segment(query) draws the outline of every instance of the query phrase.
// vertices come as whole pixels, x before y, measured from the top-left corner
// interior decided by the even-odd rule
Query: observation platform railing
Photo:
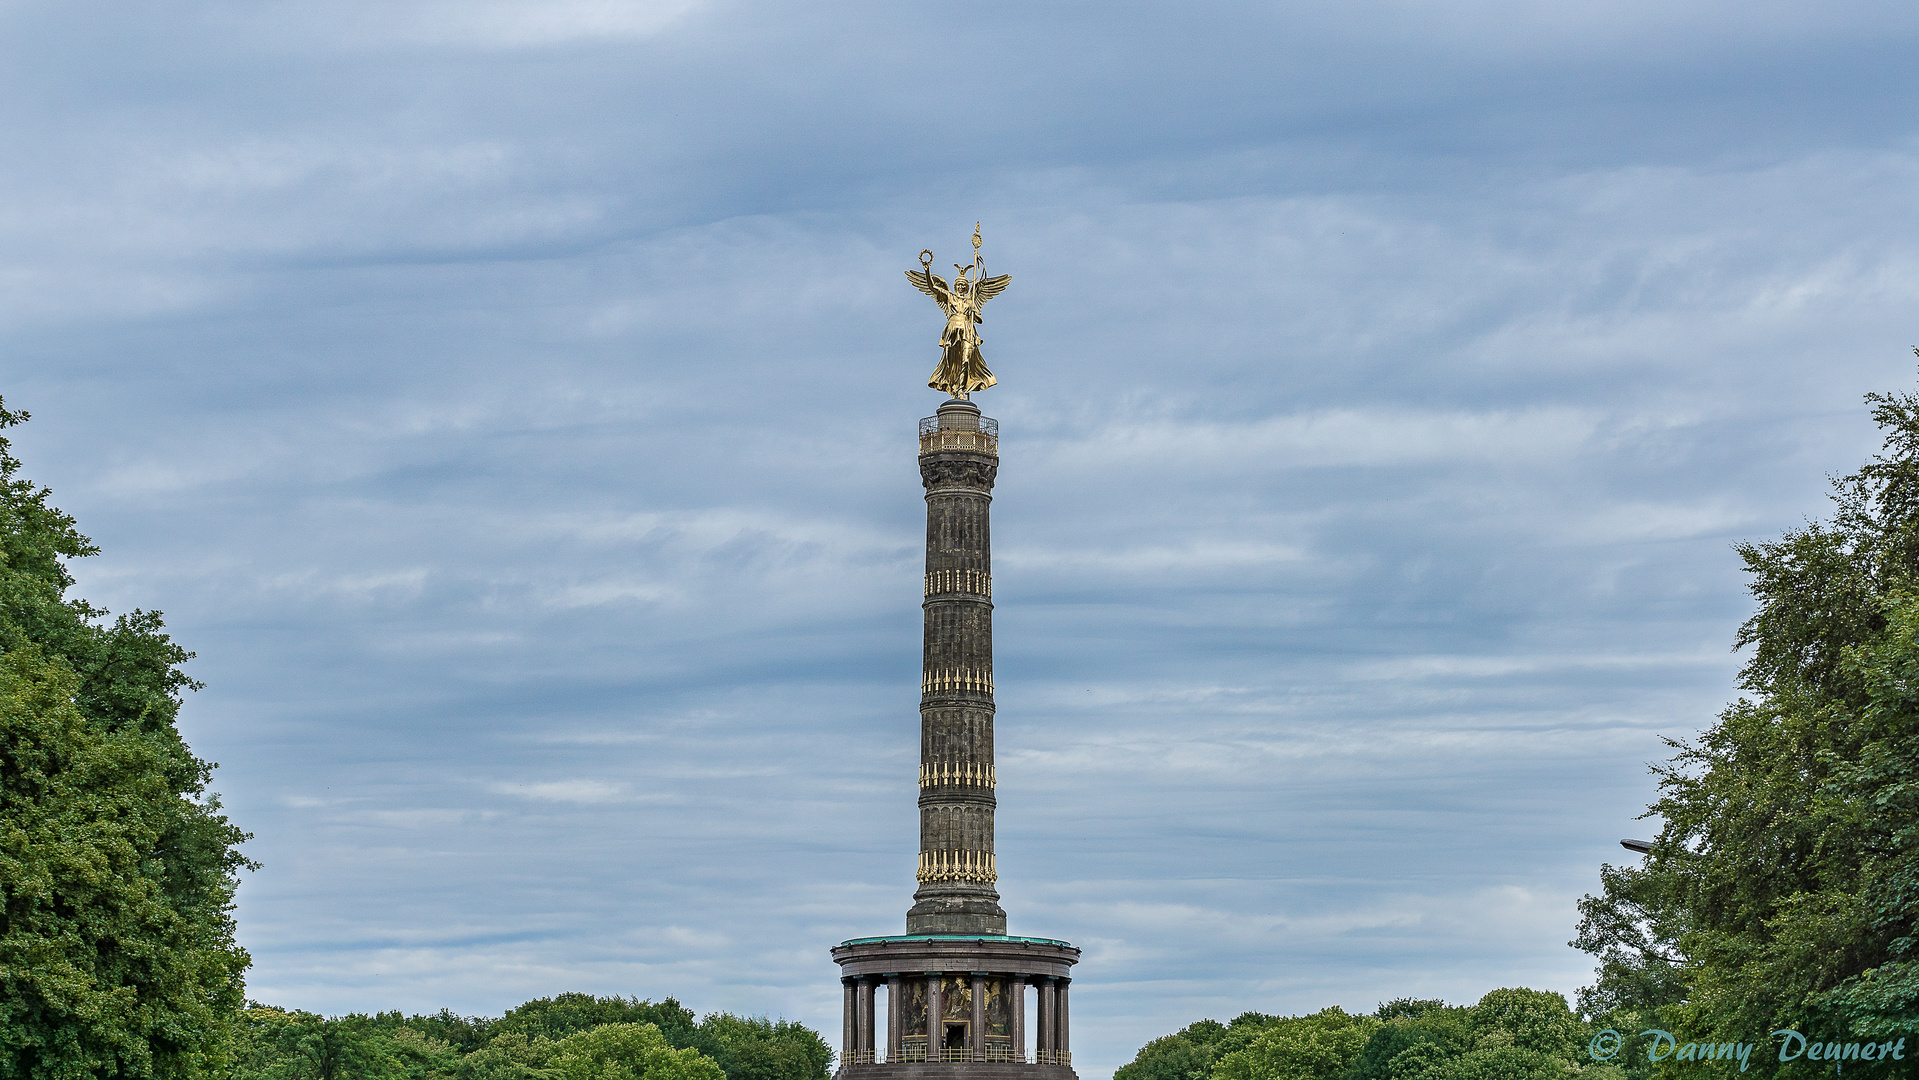
[[[920,454],[924,454],[947,450],[980,452],[997,456],[999,428],[997,420],[981,417],[976,430],[960,428],[941,428],[939,416],[922,418],[919,425]]]
[[[1030,1055],[1010,1048],[989,1046],[983,1052],[968,1048],[940,1048],[935,1059],[941,1063],[950,1063],[1071,1065],[1071,1051],[1039,1050]],[[841,1065],[866,1065],[908,1063],[924,1063],[929,1060],[928,1053],[924,1048],[906,1048],[894,1055],[887,1055],[875,1050],[863,1050],[844,1052],[841,1056]]]

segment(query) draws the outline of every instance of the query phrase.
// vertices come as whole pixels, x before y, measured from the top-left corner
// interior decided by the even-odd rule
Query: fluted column
[[[1006,916],[999,904],[994,838],[995,787],[990,526],[990,502],[998,466],[997,429],[970,401],[951,400],[922,425],[919,465],[927,503],[920,790],[921,839],[915,901],[906,918],[908,934],[1005,934]]]
[[[1025,996],[1026,984],[1023,977],[1015,975],[1009,978],[1006,985],[1011,1007],[1011,1045],[1014,1062],[1025,1060],[1026,1037]]]
[[[984,973],[974,972],[971,979],[971,1013],[969,1026],[972,1061],[985,1061],[985,1014],[986,981]]]
[[[938,1061],[944,1038],[944,1025],[943,974],[931,974],[929,978],[929,985],[927,997],[928,1007],[928,1061]]]
[[[903,980],[899,975],[890,975],[886,977],[888,1007],[887,1021],[886,1060],[892,1062],[900,1061],[904,1031]]]
[[[1060,1063],[1070,1063],[1070,980],[1062,980],[1058,988],[1056,1006],[1057,1016],[1055,1022],[1057,1051],[1061,1056]]]
[[[1056,998],[1055,980],[1049,977],[1039,986],[1039,1036],[1036,1059],[1048,1058],[1056,1048],[1055,1042],[1057,1029],[1055,1008]]]
[[[862,1061],[869,1062],[873,1059],[871,1053],[874,1047],[874,1018],[873,981],[869,978],[860,978],[858,988],[858,1048]]]
[[[857,1035],[857,989],[855,980],[842,980],[843,990],[843,1026],[841,1050],[841,1062],[842,1068],[854,1060],[858,1044]]]

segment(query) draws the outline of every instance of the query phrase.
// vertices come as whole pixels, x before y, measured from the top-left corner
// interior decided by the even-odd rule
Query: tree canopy
[[[1271,1016],[1250,1011],[1225,1024],[1207,1019],[1147,1044],[1130,1063],[1117,1070],[1113,1080],[1558,1080],[1575,1075],[1590,1080],[1612,1080],[1626,1075],[1612,1065],[1592,1061],[1586,1050],[1594,1028],[1573,1013],[1563,997],[1553,993],[1526,989],[1498,989],[1487,994],[1473,1007],[1454,1007],[1437,1000],[1403,998],[1380,1005],[1371,1016],[1354,1016],[1336,1007],[1298,1016]]]
[[[255,1004],[245,1011],[231,1080],[568,1080],[825,1080],[832,1053],[820,1035],[797,1023],[714,1012],[699,1020],[671,997],[658,1002],[570,993],[526,1002],[497,1018],[461,1017],[444,1010],[437,1014],[407,1017],[398,1012],[327,1017]]]
[[[1866,399],[1883,434],[1883,450],[1858,471],[1833,481],[1833,515],[1775,540],[1739,546],[1759,610],[1739,629],[1735,646],[1752,650],[1741,677],[1742,696],[1693,742],[1672,741],[1673,758],[1656,768],[1660,794],[1647,813],[1663,823],[1642,864],[1603,869],[1601,895],[1585,897],[1576,945],[1600,957],[1598,980],[1581,995],[1584,1009],[1703,1040],[1752,1040],[1783,1028],[1865,1039],[1910,1033],[1919,1019],[1919,955],[1913,950],[1919,899],[1919,594],[1919,396],[1872,393]],[[1754,1076],[1818,1071],[1820,1063],[1755,1061]],[[1893,1062],[1859,1062],[1847,1075],[1892,1075]]]
[[[65,561],[97,553],[70,517],[48,503],[50,491],[22,478],[8,441],[0,437],[0,1077],[45,1080],[85,1077],[191,1078],[223,1071],[248,957],[235,943],[232,904],[238,871],[249,864],[235,849],[247,837],[228,821],[207,789],[212,766],[194,757],[173,727],[183,691],[197,685],[179,669],[191,656],[166,635],[159,612],[137,611],[116,617],[66,593],[74,583]],[[28,419],[0,405],[0,430]]]

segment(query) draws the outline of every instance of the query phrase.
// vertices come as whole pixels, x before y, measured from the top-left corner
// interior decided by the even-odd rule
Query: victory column
[[[986,277],[977,225],[972,264],[956,264],[952,283],[931,272],[932,253],[925,250],[908,278],[946,313],[940,362],[928,385],[951,395],[934,416],[920,420],[918,461],[927,505],[917,889],[903,935],[851,939],[831,951],[842,972],[844,1015],[840,1075],[845,1080],[994,1080],[1074,1080],[1068,1037],[1068,984],[1080,951],[1062,940],[1010,936],[995,886],[992,619],[989,510],[998,462],[998,422],[982,416],[969,395],[997,383],[983,361],[977,329],[983,305],[1006,288],[1010,276]],[[887,1005],[883,1033],[876,1023],[876,996],[883,986]],[[1029,985],[1037,1001],[1029,1035],[1026,1002]]]

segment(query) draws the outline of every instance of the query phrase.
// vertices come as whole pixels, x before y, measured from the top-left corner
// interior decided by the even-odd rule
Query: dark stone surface
[[[1030,980],[1049,978],[1070,981],[1070,973],[1082,951],[1064,942],[990,936],[953,936],[922,938],[884,938],[844,943],[832,949],[833,960],[840,966],[842,977],[984,972],[996,976],[1023,976]]]
[[[940,975],[965,975],[1016,979],[1033,986],[1071,984],[1070,973],[1082,951],[1058,940],[1013,938],[1002,936],[943,936],[864,939],[843,943],[831,951],[848,986],[865,979],[868,986]],[[837,1075],[843,1080],[1028,1080],[1078,1080],[1070,1065],[975,1061],[971,1062],[909,1062],[843,1065]],[[1034,1047],[1042,1039],[1036,1016],[1024,1020]]]
[[[1070,1066],[987,1062],[947,1062],[935,1063],[909,1062],[842,1066],[836,1075],[847,1080],[983,1080],[1077,1080],[1077,1075]]]
[[[926,569],[929,591],[924,603],[922,730],[922,765],[929,771],[983,777],[993,776],[992,605],[990,598],[990,503],[998,466],[996,453],[943,449],[921,454],[918,460],[927,502]],[[930,859],[949,865],[967,862],[989,865],[994,851],[995,789],[985,782],[961,782],[922,784],[919,800],[922,866]],[[991,872],[952,880],[921,880],[907,918],[907,933],[1004,934],[1007,924]],[[978,430],[981,416],[970,402],[948,401],[937,414],[940,429]]]
[[[870,1013],[873,988],[886,983],[890,1013],[908,980],[929,978],[926,1000],[917,1013],[924,1048],[926,1011],[939,1011],[940,987],[948,977],[971,977],[977,994],[985,979],[1012,979],[1041,988],[1039,1014],[1025,1020],[1023,993],[1010,1035],[981,1033],[986,1023],[977,1010],[970,1022],[977,1038],[1037,1047],[1071,1047],[1063,991],[1081,951],[1062,940],[1006,937],[1007,920],[995,887],[994,838],[995,791],[990,504],[999,465],[994,443],[966,435],[982,431],[979,410],[969,402],[948,401],[923,431],[919,463],[928,506],[924,611],[919,883],[904,936],[853,939],[831,950],[848,990],[844,1047],[854,1059],[888,1056]],[[847,1080],[1078,1080],[1069,1065],[1005,1062],[900,1062],[843,1065],[838,1075]],[[1058,1013],[1047,1013],[1056,992],[1061,994]],[[886,1026],[896,1051],[903,1036]]]

